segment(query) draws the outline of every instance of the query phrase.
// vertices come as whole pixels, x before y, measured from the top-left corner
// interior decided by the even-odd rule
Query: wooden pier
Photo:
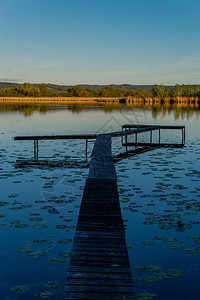
[[[111,135],[104,134],[97,137],[92,153],[89,174],[86,182],[75,235],[74,240],[67,277],[66,289],[64,299],[96,299],[100,300],[105,299],[134,299],[134,288],[130,268],[125,238],[125,232],[120,207],[117,186],[117,179],[111,151]]]
[[[81,205],[67,275],[66,288],[63,299],[68,300],[94,299],[95,300],[121,300],[135,299],[134,286],[132,279],[127,250],[125,236],[125,231],[120,208],[117,184],[117,179],[113,159],[111,145],[112,138],[121,137],[123,146],[127,147],[125,153],[115,156],[115,161],[125,158],[129,155],[141,153],[162,147],[182,147],[185,143],[185,126],[139,125],[127,124],[122,126],[122,131],[96,135],[79,135],[57,136],[50,136],[16,137],[15,140],[34,140],[34,153],[38,161],[38,140],[63,139],[86,139],[86,155],[87,153],[87,140],[96,138],[91,157],[89,173],[85,186]],[[181,130],[182,134],[181,143],[165,143],[161,142],[161,130],[165,129]],[[150,132],[149,141],[142,143],[138,141],[138,135],[145,132]],[[158,130],[158,142],[153,141],[153,132]],[[128,142],[128,136],[135,135],[135,143]],[[135,146],[134,150],[128,151],[128,147]]]

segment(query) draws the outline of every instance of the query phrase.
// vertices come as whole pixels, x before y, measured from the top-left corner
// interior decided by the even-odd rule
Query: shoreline
[[[200,99],[197,97],[188,97],[166,98],[136,98],[132,97],[128,96],[130,97],[0,97],[0,103],[43,103],[47,104],[47,103],[51,104],[60,103],[78,103],[76,104],[83,103],[110,103],[129,104],[127,105],[134,104],[138,104],[143,105],[150,104],[148,105],[159,104],[169,104],[196,105],[200,105]]]

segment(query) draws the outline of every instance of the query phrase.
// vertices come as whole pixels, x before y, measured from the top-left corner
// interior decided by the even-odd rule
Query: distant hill
[[[17,83],[4,82],[0,82],[0,89],[9,87],[11,85],[20,85]]]
[[[97,91],[106,86],[111,86],[114,88],[119,88],[127,90],[130,89],[136,90],[140,89],[149,91],[151,90],[153,85],[139,85],[123,84],[115,85],[117,84],[101,85],[95,85],[83,84],[79,84],[75,86],[79,86],[83,88],[87,88],[91,90]],[[62,92],[60,91],[65,91],[71,87],[73,86],[71,85],[64,85],[48,84],[44,84],[47,86],[51,89],[55,91],[56,90]],[[168,88],[173,88],[173,86],[165,86]]]
[[[150,90],[152,89],[152,85],[138,85],[124,84],[118,85],[114,84],[106,85],[95,85],[83,84],[79,84],[75,86],[79,86],[83,88],[87,88],[91,90],[97,91],[106,86],[111,86],[115,88],[121,88],[126,90],[131,89],[137,90],[139,89],[146,90]],[[44,85],[46,85],[52,92],[64,92],[71,87],[73,86],[71,85],[60,85],[48,83]],[[6,88],[11,85],[19,85],[19,83],[1,82],[0,83],[0,89],[5,88]],[[36,87],[42,85],[40,84],[32,84]]]
[[[92,90],[98,90],[106,86],[112,86],[114,88],[119,88],[127,90],[130,89],[138,90],[139,89],[146,90],[150,90],[152,89],[152,85],[136,85],[126,84],[122,84],[116,85],[118,84],[102,85],[90,85],[84,84],[86,85],[79,85],[84,88],[88,88]]]
[[[87,88],[91,90],[97,91],[106,86],[111,86],[115,88],[119,88],[127,90],[130,89],[137,90],[139,89],[149,91],[151,90],[153,85],[136,85],[126,84],[122,84],[116,85],[118,84],[100,85],[95,85],[83,84],[79,84],[74,86],[79,86],[83,88]],[[64,92],[71,87],[73,86],[71,85],[60,85],[48,83],[46,84],[45,84],[49,89],[52,92]],[[1,82],[0,83],[0,89],[5,88],[6,88],[11,85],[19,85],[19,83]],[[173,89],[175,87],[172,85],[168,85],[170,86],[164,86],[168,89],[169,88]],[[32,84],[36,87],[40,86],[42,83],[40,84]],[[190,85],[193,86],[195,88],[199,85]]]
[[[139,89],[146,90],[150,90],[152,89],[152,85],[137,85],[123,84],[115,85],[117,84],[101,85],[95,85],[83,84],[79,84],[74,86],[79,86],[85,89],[87,88],[91,90],[97,91],[106,86],[111,86],[114,88],[119,88],[127,90],[130,89],[138,90]],[[49,84],[45,84],[48,88],[54,92],[57,92],[55,91],[61,92],[65,91],[71,87],[73,86],[71,85],[61,85],[53,84],[47,83]],[[35,86],[39,86],[41,84],[34,84]]]

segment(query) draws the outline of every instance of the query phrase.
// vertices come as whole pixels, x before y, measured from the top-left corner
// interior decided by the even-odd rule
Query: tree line
[[[200,86],[195,87],[190,85],[181,85],[177,84],[172,88],[166,88],[163,84],[162,86],[154,85],[150,91],[141,89],[133,90],[135,89],[125,89],[117,87],[107,86],[103,87],[98,90],[92,90],[88,88],[84,88],[79,86],[74,86],[70,87],[65,91],[55,91],[50,89],[44,84],[39,85],[35,86],[29,83],[25,83],[20,85],[11,85],[6,88],[2,88],[0,91],[0,97],[118,97],[122,98],[131,96],[137,98],[157,98],[161,99],[165,98],[188,97],[200,97]]]

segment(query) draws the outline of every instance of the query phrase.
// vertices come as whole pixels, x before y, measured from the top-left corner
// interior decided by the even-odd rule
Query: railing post
[[[34,138],[34,159],[38,160],[38,140],[35,140]]]
[[[185,126],[184,128],[184,145],[185,143],[186,134],[185,131]]]
[[[136,143],[135,148],[136,150],[137,146],[137,132],[135,135],[135,145]]]
[[[86,137],[86,154],[85,152],[86,156],[86,162],[87,160],[87,153],[88,143],[88,139]]]
[[[150,142],[152,145],[152,129],[150,132]]]
[[[182,130],[182,143],[184,146],[185,142],[185,127],[183,127]]]
[[[159,145],[161,141],[161,139],[160,128],[159,130]]]
[[[184,139],[183,128],[182,128],[181,132],[182,130],[182,145],[184,143]]]
[[[126,151],[126,153],[128,149],[127,146],[127,135],[125,135],[125,141]]]

